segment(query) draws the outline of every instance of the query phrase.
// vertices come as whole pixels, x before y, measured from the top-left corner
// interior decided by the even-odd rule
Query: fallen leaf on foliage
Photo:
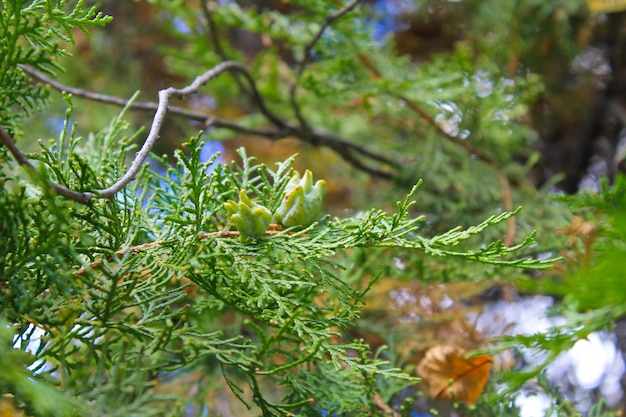
[[[429,349],[417,368],[417,373],[426,383],[429,395],[437,400],[446,401],[458,400],[473,403],[479,398],[489,377],[492,360],[489,355],[481,355],[469,358],[463,357],[467,352],[463,349],[457,347],[442,345],[438,345]]]

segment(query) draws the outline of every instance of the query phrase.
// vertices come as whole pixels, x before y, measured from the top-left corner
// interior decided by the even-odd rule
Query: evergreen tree
[[[547,194],[552,181],[538,191],[530,176],[539,158],[529,108],[551,79],[537,77],[542,63],[529,60],[538,37],[520,41],[533,27],[507,32],[506,19],[534,9],[543,20],[560,19],[551,31],[565,56],[573,57],[575,46],[568,42],[587,12],[581,2],[469,2],[440,9],[452,17],[462,9],[475,13],[463,41],[418,63],[403,54],[386,25],[403,24],[402,9],[382,14],[378,2],[298,1],[247,6],[234,2],[104,2],[103,10],[129,12],[114,17],[127,24],[137,7],[156,23],[159,41],[149,53],[162,58],[151,73],[165,87],[147,101],[121,98],[125,70],[137,89],[147,74],[127,68],[127,45],[117,44],[121,54],[96,71],[89,60],[107,48],[79,55],[89,42],[102,46],[117,38],[99,27],[117,22],[81,1],[1,0],[0,7],[0,150],[2,191],[0,195],[0,411],[9,415],[56,416],[217,415],[221,396],[235,396],[252,415],[410,415],[415,399],[430,392],[419,377],[432,384],[433,366],[442,364],[437,352],[448,352],[443,363],[467,363],[482,383],[469,382],[456,365],[435,397],[451,396],[457,409],[482,415],[515,415],[514,390],[533,377],[555,398],[555,412],[574,416],[575,408],[547,384],[541,373],[550,360],[593,331],[605,329],[625,314],[617,270],[622,236],[609,226],[596,228],[594,221],[619,226],[621,178],[595,197],[558,201]],[[545,334],[508,336],[494,345],[480,337],[462,342],[452,338],[416,365],[393,339],[397,328],[379,329],[389,313],[375,303],[390,281],[442,286],[471,283],[468,298],[497,283],[565,297],[559,310],[569,321]],[[548,361],[531,369],[514,369],[500,377],[507,389],[491,384],[483,391],[495,352],[521,346],[549,351]],[[263,150],[252,141],[236,151],[228,164],[220,154],[206,156],[213,142],[263,137],[279,144],[295,137],[302,155],[259,161],[249,149]],[[584,272],[540,275],[558,260],[557,251],[568,249],[568,239],[552,232],[569,224],[570,239],[587,242],[585,257],[565,251],[574,264],[584,258],[583,269],[608,264],[599,295]],[[57,139],[34,141],[57,109],[66,108]],[[168,143],[178,140],[171,157],[156,155],[161,137]],[[357,196],[348,202],[359,210],[346,213],[337,197],[348,190]],[[108,91],[88,90],[113,73]],[[112,117],[103,104],[121,107]],[[116,29],[130,34],[133,25],[123,24]],[[597,209],[575,218],[573,210]],[[413,7],[440,7],[427,0]],[[496,47],[503,41],[516,47],[509,50]],[[71,86],[83,79],[92,85]],[[488,17],[498,24],[485,28]]]

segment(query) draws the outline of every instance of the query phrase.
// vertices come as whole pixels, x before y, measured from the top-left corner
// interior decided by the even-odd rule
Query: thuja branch
[[[159,240],[132,246],[116,251],[106,259],[110,261],[116,258],[121,260],[127,253],[139,253],[151,248],[162,245],[167,241],[163,240]],[[241,232],[224,229],[216,232],[204,232],[198,235],[198,240],[202,240],[212,238],[239,238]],[[102,259],[98,259],[81,268],[73,272],[74,275],[84,276],[88,270],[97,268],[103,261]],[[274,230],[268,230],[265,232],[265,236],[274,236],[282,231],[279,225],[273,224],[269,227]]]
[[[322,131],[296,126],[282,120],[267,110],[251,76],[247,69],[241,65],[230,61],[226,61],[205,74],[210,73],[227,64],[233,65],[225,67],[222,71],[234,69],[241,73],[245,73],[257,102],[261,104],[260,110],[274,125],[274,129],[261,129],[249,127],[204,113],[196,112],[178,106],[166,106],[169,113],[198,121],[217,128],[222,128],[241,133],[277,140],[289,137],[295,137],[314,146],[325,146],[333,150],[348,163],[373,176],[385,179],[392,179],[397,176],[400,166],[397,162],[381,154],[372,151],[365,147],[329,132]],[[20,67],[34,79],[49,85],[56,90],[69,93],[73,96],[122,107],[127,106],[133,109],[145,111],[158,111],[162,103],[148,102],[134,102],[129,105],[128,100],[113,96],[101,94],[78,88],[67,86],[27,66]],[[388,169],[379,168],[365,162],[365,160],[382,165]]]
[[[31,171],[35,171],[36,169],[24,154],[19,150],[14,141],[5,129],[0,126],[0,140],[7,148],[19,164],[26,167]],[[72,200],[85,204],[89,202],[94,196],[94,194],[89,192],[83,193],[74,191],[54,182],[49,183],[56,193]]]

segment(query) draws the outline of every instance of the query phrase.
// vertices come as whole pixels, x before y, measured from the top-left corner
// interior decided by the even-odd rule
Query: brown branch
[[[372,399],[374,403],[380,410],[382,412],[386,415],[394,417],[400,417],[400,414],[396,412],[386,403],[384,401],[380,395],[379,393],[375,393]]]
[[[436,129],[439,134],[448,140],[465,149],[470,155],[474,155],[480,160],[492,166],[498,171],[500,171],[499,167],[497,167],[494,159],[488,155],[483,153],[469,142],[449,134],[438,124],[436,122],[432,116],[417,103],[402,95],[395,95],[396,98],[400,100],[411,110],[422,118],[427,124]],[[358,57],[361,62],[370,72],[372,78],[377,79],[382,78],[382,74],[371,60],[367,57],[359,53]]]
[[[448,140],[463,148],[471,155],[475,155],[480,160],[491,165],[495,165],[495,161],[488,155],[483,153],[472,145],[470,142],[449,134],[438,124],[434,120],[431,115],[415,102],[398,94],[397,98],[407,105],[407,107],[417,114],[432,127],[436,129],[439,134]]]
[[[208,39],[213,45],[218,56],[225,60],[229,60],[225,52],[217,35],[217,28],[214,20],[212,11],[208,1],[202,0],[201,5],[202,11],[208,26]]]
[[[2,142],[8,149],[18,163],[19,164],[26,167],[32,171],[36,171],[35,167],[19,149],[11,137],[4,128],[0,126],[0,138]],[[88,192],[82,193],[71,190],[57,183],[51,182],[50,184],[56,193],[65,197],[83,204],[87,204],[94,195],[94,194]]]
[[[362,0],[351,0],[350,2],[333,14],[327,17],[318,31],[305,46],[302,59],[298,62],[298,66],[296,72],[296,80],[291,85],[289,93],[289,99],[295,115],[302,129],[309,129],[308,124],[302,113],[296,98],[296,92],[300,79],[309,60],[313,49],[315,45],[329,26],[338,19],[353,9]]]
[[[116,258],[121,259],[128,253],[137,253],[147,249],[151,247],[156,246],[163,244],[164,240],[159,240],[123,249],[116,252],[112,255],[107,258],[108,261],[111,261]],[[102,259],[91,262],[89,265],[80,268],[73,273],[75,275],[84,276],[88,270],[92,270],[99,266],[103,261]]]
[[[230,60],[222,46],[217,33],[217,26],[213,17],[213,12],[209,3],[209,1],[201,0],[200,2],[202,11],[206,21],[208,31],[207,36],[209,41],[213,46],[217,54],[222,60],[226,61]],[[250,93],[246,86],[241,80],[238,74],[234,74],[234,78],[239,88],[245,95],[249,95]]]
[[[247,127],[227,120],[203,113],[191,111],[181,107],[169,106],[167,112],[201,122],[208,126],[227,129],[235,132],[263,137],[273,140],[277,140],[293,136],[314,146],[318,145],[327,146],[339,154],[345,161],[371,175],[386,179],[394,178],[396,173],[369,166],[358,159],[357,156],[383,164],[397,171],[401,167],[398,163],[380,154],[374,152],[365,147],[330,133],[307,129],[300,126],[296,126],[280,120],[280,125],[271,130]],[[69,93],[74,96],[117,106],[128,106],[132,109],[152,112],[159,108],[159,104],[154,102],[134,102],[129,105],[127,100],[118,97],[95,93],[83,89],[67,86],[27,66],[20,67],[32,78],[49,85],[56,90]]]

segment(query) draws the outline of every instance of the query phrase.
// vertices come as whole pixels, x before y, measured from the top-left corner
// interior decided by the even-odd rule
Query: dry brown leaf
[[[458,347],[443,345],[437,345],[428,350],[425,357],[418,366],[417,373],[426,383],[428,390],[428,394],[436,400],[447,401],[457,400],[472,403],[478,399],[483,390],[485,385],[488,380],[492,361],[491,357],[487,355],[481,355],[469,358],[464,357],[467,351]]]

